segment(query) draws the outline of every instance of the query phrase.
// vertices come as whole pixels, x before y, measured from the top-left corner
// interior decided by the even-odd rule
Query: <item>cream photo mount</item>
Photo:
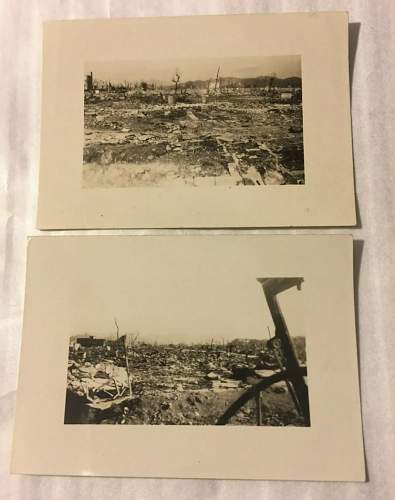
[[[365,470],[359,392],[353,285],[353,242],[350,236],[343,235],[197,236],[76,236],[34,237],[29,241],[24,321],[11,472],[30,474],[194,478],[280,479],[285,480],[365,481]],[[290,387],[263,394],[264,419],[260,426],[248,420],[252,409],[243,413],[230,425],[221,415],[221,406],[228,394],[248,391],[254,382],[248,378],[236,390],[234,384],[217,385],[237,379],[237,368],[228,363],[225,374],[222,359],[243,359],[243,350],[225,349],[236,338],[245,342],[279,333],[271,324],[262,287],[280,284],[278,291],[296,285],[302,291],[287,291],[278,298],[291,336],[305,336],[307,379],[311,422],[283,421],[280,408],[276,420],[264,420],[273,401],[280,402]],[[124,353],[121,348],[123,332],[128,332],[128,356],[133,395],[127,409],[100,420],[65,422],[66,387],[81,393],[89,409],[112,396],[113,388],[128,392],[128,380],[110,386],[107,364],[112,364],[125,373]],[[107,344],[96,343],[103,359],[92,362],[91,340],[106,338]],[[203,421],[212,409],[222,420]],[[247,356],[248,364],[257,364],[259,356]],[[178,412],[183,412],[187,420],[175,422]],[[178,374],[177,365],[185,359],[185,369]],[[133,403],[144,401],[143,411]],[[192,379],[207,385],[203,390]]]
[[[53,21],[44,23],[41,152],[37,227],[41,229],[243,227],[349,226],[356,224],[352,152],[348,56],[348,15],[344,12],[321,13],[262,14],[63,21]],[[137,130],[116,119],[113,125],[119,145],[123,139],[137,149],[129,154],[132,162],[143,152],[143,162],[137,171],[125,161],[125,155],[104,154],[95,171],[95,151],[84,151],[84,79],[89,64],[135,64],[140,68],[146,62],[162,65],[167,61],[218,61],[209,72],[181,73],[180,86],[186,78],[207,80],[207,89],[193,87],[196,94],[209,92],[209,99],[223,101],[234,86],[225,69],[227,60],[285,58],[293,55],[301,58],[303,126],[303,171],[288,182],[281,163],[281,145],[278,153],[267,146],[267,141],[257,144],[252,119],[245,129],[244,144],[238,154],[237,146],[226,149],[226,139],[210,143],[192,158],[204,169],[199,183],[181,176],[181,182],[163,185],[133,184],[134,177],[148,176],[152,160],[163,175],[161,158],[185,162],[190,167],[190,143],[183,138],[174,140],[166,150],[145,153],[144,139]],[[218,132],[221,125],[220,113],[211,118],[195,108],[192,102],[190,112],[181,124],[181,137],[187,129],[189,137],[193,137],[193,126]],[[271,86],[270,78],[261,82],[262,89],[253,92],[258,109],[266,101],[275,109],[281,108],[292,93],[276,88],[277,96],[266,98]],[[96,173],[108,170],[110,161],[116,176],[130,177],[131,187],[109,187],[107,182],[97,184]],[[180,76],[172,62],[165,73],[148,73],[153,88],[163,75],[176,86]],[[274,152],[275,177],[268,175],[266,186],[255,180],[266,170],[260,163]],[[291,146],[302,130],[288,120],[280,125],[282,132],[292,130]],[[84,160],[93,160],[88,182],[83,181]],[[244,178],[232,185],[227,183],[236,169],[236,177],[248,170],[247,183]],[[248,72],[246,65],[234,71],[235,77],[256,75]],[[100,127],[89,137],[103,145]],[[221,75],[230,82],[220,93]],[[153,126],[154,142],[164,129],[158,124],[158,134]],[[211,179],[204,170],[206,164],[215,171]],[[163,95],[166,105],[172,106],[172,97]],[[136,79],[145,73],[138,72]],[[299,184],[290,184],[298,179]],[[111,137],[104,140],[111,143]]]

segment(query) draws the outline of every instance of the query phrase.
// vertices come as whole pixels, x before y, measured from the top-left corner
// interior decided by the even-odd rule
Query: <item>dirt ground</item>
[[[230,389],[217,392],[206,389],[179,392],[158,392],[154,394],[134,397],[107,411],[95,410],[81,404],[79,418],[74,422],[67,423],[114,424],[181,425],[214,425],[230,404],[242,394],[244,388],[237,390]],[[269,389],[263,393],[262,402],[263,414],[262,425],[271,426],[303,426],[303,419],[297,415],[292,400],[287,392],[279,392],[279,387]],[[256,425],[257,420],[256,405],[254,401],[250,401],[230,420],[229,425]],[[68,398],[74,398],[70,394]]]
[[[83,180],[83,187],[174,186],[190,186],[290,184],[304,184],[302,104],[283,104],[266,102],[261,98],[254,95],[212,97],[206,102],[178,102],[172,105],[148,101],[141,97],[125,98],[111,97],[111,99],[87,100],[84,107],[85,133]]]

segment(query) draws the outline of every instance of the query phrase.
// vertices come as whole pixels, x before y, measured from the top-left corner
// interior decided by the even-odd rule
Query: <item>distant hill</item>
[[[302,88],[302,79],[298,77],[280,78],[268,75],[266,76],[261,76],[250,78],[224,77],[219,78],[220,87],[241,88],[261,88],[270,86],[275,87],[285,88],[289,87],[294,88]],[[214,79],[208,80],[191,80],[184,82],[180,82],[180,87],[187,88],[207,88],[211,82],[212,85]]]
[[[290,88],[302,88],[302,79],[299,77],[279,78],[272,75],[263,75],[261,76],[240,78],[242,77],[219,77],[219,88],[263,88],[267,87]],[[175,83],[152,79],[144,81],[115,82],[111,82],[113,88],[119,89],[124,88],[139,88],[145,90],[157,88],[166,89],[174,89]],[[203,80],[196,80],[180,81],[177,88],[184,89],[191,88],[204,90],[208,88],[212,89],[215,85],[215,78]],[[110,82],[95,78],[94,83],[95,88],[106,89]]]

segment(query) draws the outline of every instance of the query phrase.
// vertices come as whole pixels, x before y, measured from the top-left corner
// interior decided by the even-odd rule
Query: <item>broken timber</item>
[[[252,399],[255,399],[257,407],[257,425],[261,425],[261,404],[260,393],[279,381],[285,381],[289,392],[297,411],[303,418],[306,426],[310,426],[310,417],[308,395],[308,389],[304,377],[308,376],[306,367],[300,366],[290,337],[286,323],[277,299],[277,295],[295,286],[300,290],[304,278],[270,278],[264,279],[258,278],[257,281],[262,285],[265,296],[275,327],[275,334],[273,338],[269,340],[269,344],[275,352],[280,371],[270,376],[265,378],[248,389],[235,401],[231,404],[225,412],[217,421],[216,425],[225,425],[236,414],[239,409]]]

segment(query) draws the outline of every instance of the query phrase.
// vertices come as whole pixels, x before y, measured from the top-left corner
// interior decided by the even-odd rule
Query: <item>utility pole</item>
[[[126,340],[126,336],[127,335],[123,336],[123,345],[124,349],[125,361],[126,366],[127,376],[129,391],[129,395],[131,398],[132,394],[132,390],[130,374],[129,366],[129,362],[127,352]]]
[[[117,322],[116,318],[114,318],[114,322],[116,326],[117,346],[117,348],[119,344],[119,340],[123,340],[122,341],[122,344],[124,355],[127,377],[129,391],[129,395],[131,398],[132,394],[131,380],[130,376],[129,363],[127,350],[126,339],[126,335],[122,336],[121,339],[119,337],[119,326]]]
[[[219,82],[219,78],[220,66],[218,66],[217,74],[216,75],[215,86],[214,90],[215,92],[217,91],[217,87]]]

